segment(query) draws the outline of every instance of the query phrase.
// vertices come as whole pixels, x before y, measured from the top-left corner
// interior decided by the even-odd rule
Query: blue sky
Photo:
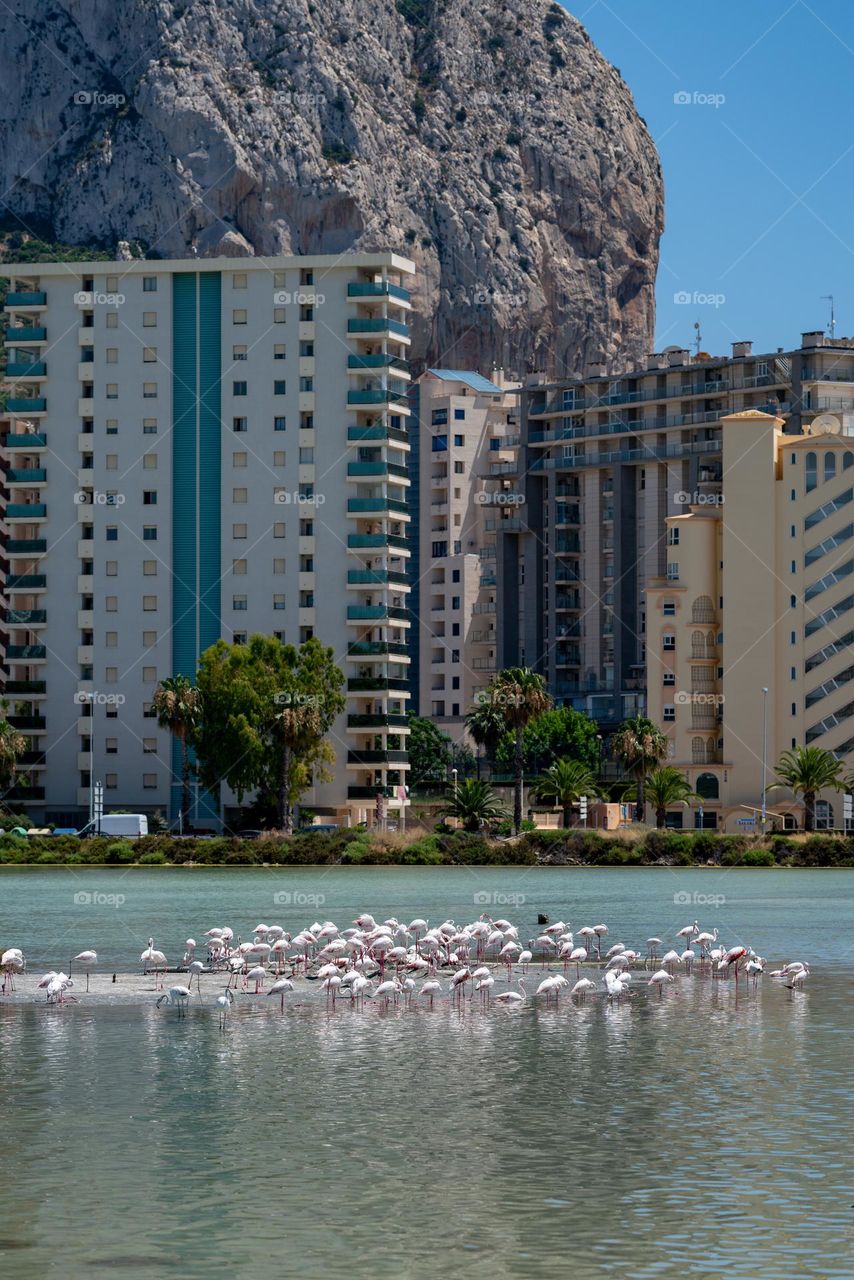
[[[854,336],[854,130],[851,123],[854,80],[854,0],[653,0],[583,0],[565,5],[584,24],[599,49],[621,71],[659,149],[665,178],[666,220],[658,278],[657,350],[671,343],[692,346],[695,320],[700,320],[703,350],[726,355],[732,340],[753,339],[757,352],[797,346],[801,331],[827,327],[830,306],[821,295],[835,294],[838,336]]]

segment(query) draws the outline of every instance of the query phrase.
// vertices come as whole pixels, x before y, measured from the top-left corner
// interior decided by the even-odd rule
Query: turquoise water
[[[327,917],[343,927],[359,912],[465,922],[485,911],[518,922],[522,938],[534,935],[539,910],[578,926],[606,921],[613,941],[642,945],[651,933],[676,946],[675,930],[694,920],[773,959],[809,959],[814,971],[805,991],[791,993],[766,977],[755,994],[703,979],[683,979],[660,1000],[643,989],[630,1003],[492,1008],[335,1009],[297,1002],[281,1015],[276,1001],[238,1001],[222,1035],[210,1005],[192,1008],[186,1020],[145,1004],[51,1008],[0,997],[3,1201],[0,1274],[18,1278],[257,1276],[271,1271],[313,1279],[341,1270],[358,1277],[546,1277],[650,1279],[666,1276],[768,1280],[854,1277],[854,1229],[851,977],[854,883],[850,871],[760,871],[352,869],[0,871],[0,946],[22,945],[33,968],[58,967],[83,946],[97,948],[105,969],[132,969],[150,934],[171,959],[214,923],[249,937],[258,921],[294,928]]]

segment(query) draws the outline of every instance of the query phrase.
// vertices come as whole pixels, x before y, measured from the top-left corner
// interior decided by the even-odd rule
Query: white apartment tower
[[[24,764],[30,783],[12,796],[36,817],[70,825],[87,818],[92,778],[103,782],[105,806],[176,816],[179,787],[176,751],[152,714],[157,681],[175,674],[194,675],[200,653],[219,638],[238,642],[259,631],[296,644],[314,635],[334,649],[347,678],[347,708],[334,727],[335,778],[310,790],[304,803],[342,821],[371,817],[380,794],[389,810],[401,804],[406,775],[408,487],[407,400],[411,262],[391,253],[265,259],[51,263],[6,266],[5,501],[3,665],[10,716],[32,740]],[[195,797],[193,820],[212,825],[218,816],[207,797]]]

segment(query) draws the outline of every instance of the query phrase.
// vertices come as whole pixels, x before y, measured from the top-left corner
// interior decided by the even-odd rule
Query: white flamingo
[[[73,957],[72,963],[76,963],[85,967],[86,971],[86,991],[89,992],[89,970],[93,965],[97,963],[97,953],[93,950],[84,950]]]
[[[579,998],[585,1000],[588,993],[595,991],[596,985],[594,981],[588,978],[581,978],[575,983],[570,992],[570,996]]]
[[[276,979],[268,991],[268,997],[275,995],[279,995],[281,1012],[284,1013],[284,999],[286,993],[294,990],[294,983],[289,979],[285,977]]]
[[[229,986],[225,991],[223,995],[217,997],[216,1004],[219,1010],[219,1029],[224,1031],[226,1018],[234,999],[234,993]]]
[[[155,974],[155,990],[157,986],[158,969],[165,969],[168,963],[165,954],[154,947],[154,938],[150,937],[148,941],[148,946],[141,954],[140,959],[143,964],[143,972],[146,973],[150,965]],[[162,974],[161,976],[160,985],[162,989]]]
[[[527,998],[527,994],[524,983],[524,978],[518,979],[519,991],[509,990],[502,992],[495,997],[495,1003],[501,1004],[508,1007],[518,1007],[525,1002]]]
[[[663,986],[674,982],[675,978],[672,972],[662,968],[652,975],[647,984],[648,986],[657,985],[659,997],[662,995]]]
[[[435,979],[430,979],[422,984],[419,994],[422,996],[429,996],[430,1006],[432,1009],[435,995],[442,992],[441,983]]]
[[[25,962],[21,948],[9,948],[0,955],[0,967],[4,972],[3,993],[14,990],[14,984],[13,980],[14,974],[22,972],[25,968]]]
[[[156,1004],[158,1008],[163,1004],[177,1008],[179,1018],[186,1016],[186,1010],[191,994],[188,987],[181,985],[170,986],[167,992],[158,997]]]

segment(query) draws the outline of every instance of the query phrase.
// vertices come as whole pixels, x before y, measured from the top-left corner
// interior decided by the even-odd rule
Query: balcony
[[[43,291],[29,291],[15,292],[9,291],[6,296],[5,303],[5,308],[41,307],[46,306],[46,293]]]
[[[373,353],[369,354],[348,354],[348,369],[354,370],[379,369],[387,368],[396,370],[402,373],[408,373],[408,362],[389,353]]]
[[[347,476],[353,478],[372,477],[389,480],[399,479],[406,482],[410,481],[407,467],[381,460],[351,462],[347,463]]]
[[[30,520],[46,518],[46,505],[41,503],[24,504],[20,503],[11,503],[7,504],[6,515],[7,520]]]
[[[42,574],[27,574],[23,575],[12,575],[6,578],[5,589],[8,592],[31,590],[38,590],[46,587],[46,575]]]
[[[25,449],[30,450],[46,447],[46,437],[44,433],[9,433],[5,439],[5,447],[10,450],[13,449]]]
[[[396,656],[403,658],[409,658],[409,650],[406,644],[387,641],[359,641],[348,646],[347,653],[347,658]]]
[[[410,294],[407,290],[388,281],[357,281],[348,283],[347,291],[348,298],[360,299],[369,298],[392,298],[402,302],[410,303]]]
[[[20,484],[25,485],[46,482],[46,469],[42,468],[10,468],[6,474],[6,482],[10,485]]]
[[[11,715],[7,717],[9,725],[20,730],[46,730],[47,724],[45,717],[37,715]]]
[[[382,424],[378,425],[368,426],[353,425],[348,427],[347,437],[349,443],[378,442],[384,442],[409,446],[410,441],[408,433],[399,429]]]
[[[352,750],[347,752],[347,765],[354,766],[396,765],[402,764],[406,765],[408,761],[408,755],[406,751],[394,750],[368,750],[362,751]]]
[[[17,660],[25,661],[42,660],[46,658],[46,646],[38,644],[22,645],[13,644],[6,647],[6,658],[8,661]]]
[[[40,785],[33,785],[17,784],[5,793],[5,802],[32,803],[43,801],[45,797],[45,787]]]
[[[46,400],[43,398],[24,398],[15,397],[7,399],[6,408],[8,412],[21,415],[33,414],[46,412]]]
[[[397,499],[379,496],[368,498],[352,498],[347,500],[347,507],[348,513],[369,513],[392,514],[403,516],[409,516],[409,509],[406,503]]]
[[[375,533],[367,534],[357,533],[347,535],[347,545],[349,549],[357,550],[364,549],[382,549],[389,548],[400,551],[408,551],[408,545],[406,539],[397,535],[382,533]]]
[[[34,539],[8,539],[5,545],[5,551],[9,556],[39,554],[46,552],[47,548],[47,539],[36,538]]]
[[[46,328],[34,326],[10,326],[7,331],[6,340],[9,347],[30,342],[43,342],[47,340]]]
[[[42,362],[28,362],[26,363],[17,361],[8,363],[6,369],[6,378],[14,378],[41,377],[46,376],[46,365]]]
[[[348,692],[354,693],[365,692],[388,692],[402,696],[408,696],[408,682],[406,677],[361,676],[348,679],[347,684]]]
[[[38,750],[26,750],[17,757],[17,764],[22,766],[37,767],[43,767],[46,762],[46,752]]]
[[[381,604],[379,605],[347,605],[347,621],[386,621],[391,620],[406,623],[410,621],[408,609]]]
[[[3,619],[9,626],[16,626],[45,625],[47,620],[45,610],[5,608],[3,612]]]
[[[389,334],[403,338],[409,338],[409,328],[407,324],[384,317],[358,317],[349,319],[347,325],[348,333],[355,334]]]
[[[402,715],[376,713],[355,713],[347,716],[347,725],[349,729],[380,729],[384,728],[407,729],[409,725],[408,716]]]
[[[393,798],[395,788],[388,786],[377,785],[372,787],[358,786],[348,786],[347,793],[349,799],[360,799],[374,801],[379,794],[386,798]]]
[[[405,591],[410,590],[410,584],[405,575],[386,570],[349,570],[347,577],[348,585],[366,585],[389,586],[393,589]]]
[[[347,391],[347,403],[354,406],[375,405],[392,405],[408,410],[408,400],[405,392],[393,390],[389,388],[374,388],[370,389],[356,389]]]
[[[38,695],[46,693],[46,681],[42,680],[6,680],[4,693],[7,695],[24,694]]]

